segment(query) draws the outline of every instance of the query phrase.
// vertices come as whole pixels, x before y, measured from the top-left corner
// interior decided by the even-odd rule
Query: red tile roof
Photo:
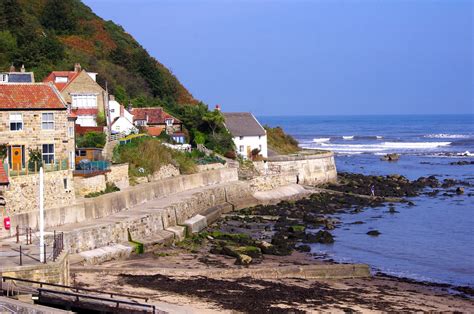
[[[77,115],[75,116],[88,115],[97,115],[98,113],[98,109],[90,108],[92,109],[84,109],[78,108],[80,109],[73,109],[72,108],[71,113]]]
[[[133,121],[140,120],[147,120],[148,116],[148,125],[159,124],[165,124],[165,119],[173,119],[175,124],[180,124],[181,122],[180,120],[167,113],[160,107],[153,107],[151,108],[133,108],[130,112],[133,116]]]
[[[73,81],[80,73],[81,72],[69,71],[53,71],[42,81],[44,82],[48,82],[52,83],[57,87],[59,91],[61,91]],[[56,77],[67,77],[67,82],[65,83],[57,83],[56,81]]]
[[[82,135],[88,132],[104,132],[104,127],[99,126],[95,127],[84,127],[76,124],[75,127],[75,133],[78,135]]]
[[[65,110],[67,106],[65,102],[54,85],[45,83],[10,83],[6,84],[0,84],[0,110],[32,109],[54,109]]]
[[[0,159],[0,185],[9,185],[9,180],[4,168],[3,162]]]
[[[146,127],[146,131],[148,135],[153,136],[160,136],[161,134],[165,129],[165,127],[163,126],[156,126],[152,127]]]

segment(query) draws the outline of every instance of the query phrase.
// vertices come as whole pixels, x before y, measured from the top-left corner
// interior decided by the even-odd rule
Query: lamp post
[[[43,168],[41,165],[39,173],[39,207],[39,221],[40,241],[39,245],[40,253],[40,262],[45,263],[45,259],[44,232],[44,177]]]

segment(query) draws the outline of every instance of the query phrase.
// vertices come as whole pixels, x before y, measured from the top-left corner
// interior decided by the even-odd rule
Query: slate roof
[[[7,174],[6,174],[4,166],[2,161],[0,159],[0,185],[9,185],[9,180]]]
[[[67,109],[66,104],[53,84],[39,83],[6,83],[4,84],[0,84],[0,110],[35,110],[46,109],[65,110]]]
[[[148,115],[148,120],[147,125],[159,124],[165,124],[165,119],[172,119],[174,120],[173,124],[178,124],[182,123],[180,120],[167,113],[160,107],[153,107],[149,108],[133,108],[130,112],[133,116],[133,121],[142,120],[147,120]]]
[[[42,81],[45,82],[49,82],[54,84],[60,92],[61,91],[63,90],[82,72],[78,71],[53,71]],[[56,77],[67,77],[67,82],[63,83],[57,83],[56,81]]]
[[[255,118],[252,113],[248,112],[234,112],[232,113],[223,113],[225,120],[225,125],[226,127],[234,137],[239,136],[262,136],[266,135],[266,131]]]

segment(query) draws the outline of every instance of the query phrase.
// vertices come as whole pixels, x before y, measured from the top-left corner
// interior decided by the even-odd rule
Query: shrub
[[[28,168],[30,171],[38,171],[42,165],[43,163],[42,158],[42,154],[41,150],[37,149],[29,149],[29,153]]]
[[[227,151],[224,155],[226,158],[235,159],[237,158],[237,155],[235,151],[233,150],[229,150],[231,151]]]
[[[118,191],[120,191],[120,189],[113,183],[106,183],[106,187],[103,191],[88,193],[90,194],[85,195],[86,198],[91,198],[96,197],[101,195]]]
[[[277,127],[273,128],[266,125],[263,127],[266,129],[267,133],[268,146],[275,151],[281,154],[288,154],[295,153],[301,150],[298,141],[291,136],[285,133],[281,127]]]
[[[88,132],[81,136],[78,136],[76,142],[77,147],[86,148],[102,148],[105,146],[106,140],[106,134],[101,132]]]

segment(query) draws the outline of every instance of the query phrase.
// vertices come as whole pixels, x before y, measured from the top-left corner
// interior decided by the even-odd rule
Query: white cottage
[[[114,95],[109,95],[109,113],[111,124],[111,129],[112,133],[123,133],[125,134],[138,133],[138,129],[133,123],[133,116],[130,112],[125,109],[123,105],[122,105],[116,101]]]
[[[225,126],[233,136],[233,140],[237,149],[238,154],[245,159],[250,158],[253,149],[259,149],[262,156],[266,158],[268,156],[267,149],[267,138],[266,131],[251,112],[235,112],[233,113],[223,113],[225,120]]]

